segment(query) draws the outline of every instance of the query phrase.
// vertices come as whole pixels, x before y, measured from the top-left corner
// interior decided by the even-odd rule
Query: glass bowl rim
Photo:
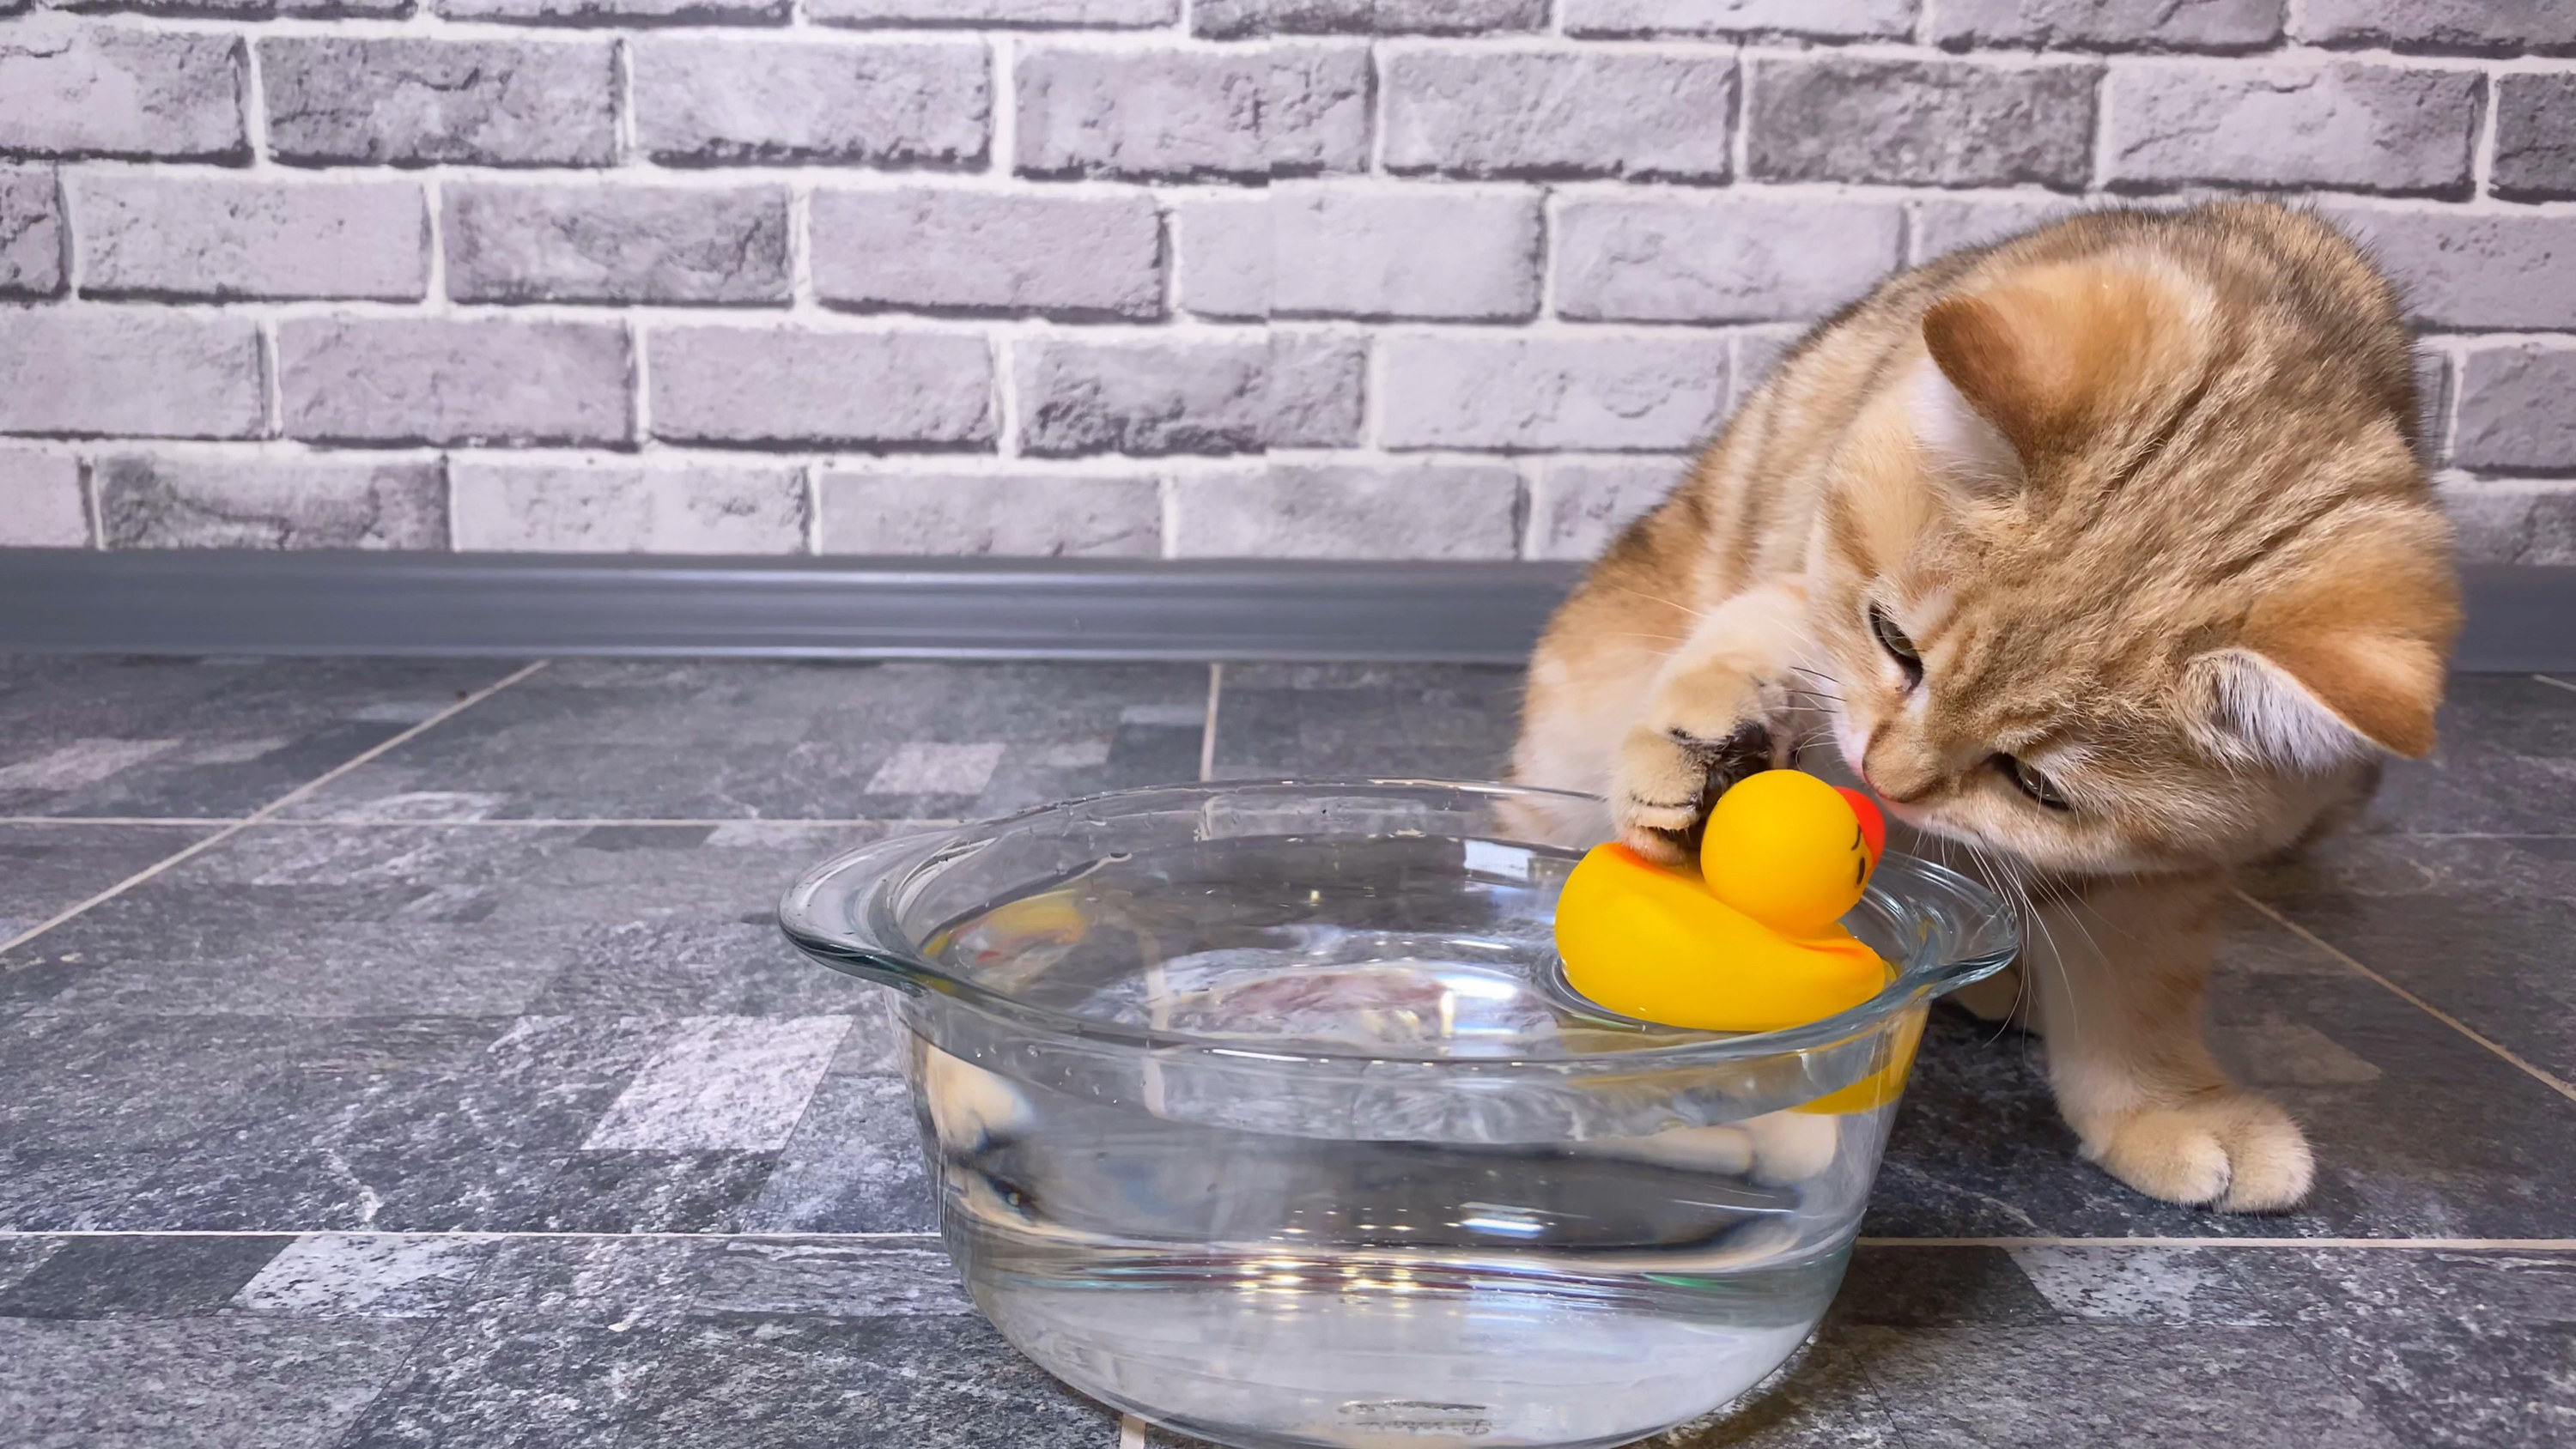
[[[1917,882],[1919,894],[1951,897],[1962,906],[1983,949],[1936,958],[1927,946],[1913,953],[1879,994],[1846,1010],[1804,1025],[1757,1033],[1697,1033],[1669,1027],[1678,1040],[1629,1050],[1553,1057],[1460,1057],[1377,1050],[1336,1050],[1305,1043],[1278,1044],[1121,1024],[1026,1002],[923,960],[893,921],[893,896],[946,860],[1025,822],[1106,801],[1165,795],[1211,798],[1236,793],[1303,795],[1445,791],[1496,799],[1531,798],[1600,803],[1587,793],[1502,783],[1422,777],[1337,777],[1179,782],[1106,791],[1022,809],[993,818],[880,839],[834,855],[808,869],[784,894],[776,911],[779,928],[800,952],[830,968],[916,996],[930,994],[1052,1036],[1152,1052],[1188,1051],[1285,1063],[1386,1064],[1477,1073],[1501,1070],[1626,1071],[1745,1061],[1822,1049],[1877,1030],[1895,1013],[1998,972],[2014,960],[2021,946],[2018,922],[2006,900],[1982,883],[1935,862],[1890,851],[1882,860],[1865,896],[1894,904],[1897,919],[1926,920],[1925,909],[1886,887],[1892,879]],[[867,934],[825,926],[818,917],[826,900],[843,902]]]

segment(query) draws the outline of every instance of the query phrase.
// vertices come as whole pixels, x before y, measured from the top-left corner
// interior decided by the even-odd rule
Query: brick
[[[2112,62],[2105,87],[2105,181],[2124,190],[2201,183],[2277,186],[2313,185],[2396,193],[2465,195],[2469,187],[2480,78],[2472,72],[2416,69],[2356,62],[2123,60]]]
[[[444,190],[448,294],[456,300],[495,302],[551,301],[784,304],[790,292],[788,193],[782,186],[693,187],[450,183]]]
[[[995,436],[992,365],[986,342],[978,336],[923,332],[830,332],[748,327],[658,328],[647,337],[653,433],[672,441],[758,446],[807,446],[989,448]]]
[[[2083,202],[2067,197],[2021,196],[2006,198],[1934,197],[1915,201],[1909,262],[1917,265],[1966,247],[1991,245],[2087,209]]]
[[[2305,0],[2295,30],[2296,38],[2323,44],[2357,46],[2385,45],[2404,50],[2508,54],[2516,52],[2568,53],[2576,50],[2576,8],[2561,0]]]
[[[1918,0],[1562,0],[1566,32],[1587,37],[1682,35],[1793,35],[1845,40],[1906,38],[1912,34]]]
[[[2458,466],[2475,471],[2576,474],[2576,347],[2524,343],[2477,347],[2464,353],[2452,457]]]
[[[1042,177],[1106,176],[1172,180],[1244,179],[1366,169],[1369,143],[1370,67],[1363,47],[1283,43],[1260,48],[1127,51],[1048,46],[1023,53],[1015,79],[1019,111],[1015,165],[1019,174]]]
[[[92,542],[89,518],[81,483],[79,464],[75,458],[20,449],[0,449],[0,547],[89,547]]]
[[[1690,460],[1679,457],[1635,460],[1551,462],[1541,471],[1532,491],[1532,556],[1547,559],[1588,559],[1597,557],[1630,522],[1656,506],[1686,474]]]
[[[2457,480],[2445,482],[2438,491],[2442,505],[2455,531],[2458,556],[2463,563],[2576,566],[2576,479],[2500,481]]]
[[[2496,76],[2496,145],[2490,184],[2494,194],[2519,200],[2576,199],[2576,74],[2505,74]]]
[[[1748,170],[1758,180],[1838,181],[1961,186],[2035,183],[2070,190],[2084,185],[2090,171],[2097,66],[2083,61],[2003,65],[1974,61],[1874,59],[1826,54],[1762,59],[1750,79]]]
[[[1106,342],[1046,340],[1024,344],[1014,360],[1022,449],[1035,456],[1067,456],[1113,452],[1139,456],[1245,453],[1272,447],[1347,446],[1358,442],[1366,345],[1356,339],[1304,333],[1274,333],[1262,338],[1191,341]]]
[[[1385,392],[1382,408],[1382,438],[1387,447],[1534,450],[1668,451],[1698,446],[1716,427],[1727,394],[1728,342],[1724,336],[1478,337],[1453,335],[1401,335],[1383,340]]]
[[[58,295],[64,288],[66,239],[59,188],[55,174],[50,168],[0,169],[0,297],[47,297]]]
[[[1560,316],[1584,320],[1761,321],[1813,318],[1860,296],[1902,262],[1902,208],[1894,201],[1784,200],[1723,194],[1712,196],[1579,198],[1559,203],[1554,254],[1556,310]]]
[[[1949,49],[2012,46],[2097,49],[2252,50],[2271,46],[2282,36],[2285,0],[2061,0],[1942,0],[1932,9],[1931,40]]]
[[[1176,553],[1183,557],[1440,559],[1506,559],[1515,556],[1520,477],[1506,465],[1406,465],[1275,466],[1244,472],[1184,475],[1176,484]]]
[[[352,461],[335,459],[187,458],[126,455],[102,458],[92,466],[106,548],[363,549],[441,550],[447,547],[447,506],[442,470],[436,461]]]
[[[452,444],[623,443],[632,437],[628,344],[623,327],[605,323],[402,317],[287,319],[278,329],[285,428],[290,436],[328,441]]]
[[[1546,24],[1547,0],[1192,0],[1192,31],[1205,39],[1240,39],[1279,35],[1372,34],[1476,35],[1535,31]]]
[[[1481,176],[1615,176],[1720,181],[1730,174],[1730,127],[1738,76],[1731,57],[1586,50],[1544,51],[1432,50],[1397,53],[1385,62],[1385,164],[1389,170]]]
[[[590,463],[544,465],[459,458],[449,463],[455,546],[458,550],[715,554],[790,554],[804,551],[807,502],[802,470],[790,467],[751,468],[693,463],[682,468]]]
[[[1182,0],[809,0],[806,13],[816,22],[830,25],[1049,27],[1077,27],[1103,29],[1163,27],[1178,21]]]
[[[395,36],[270,38],[260,41],[271,154],[288,164],[461,164],[599,166],[614,160],[612,47],[605,41],[449,41]]]
[[[636,135],[641,148],[659,160],[694,165],[759,162],[948,166],[981,165],[988,151],[992,101],[989,55],[978,41],[873,42],[653,36],[630,42]]]
[[[257,324],[247,318],[187,316],[147,310],[90,308],[0,309],[0,434],[245,438],[260,436],[265,428]]]
[[[1160,317],[1164,287],[1161,218],[1152,197],[1140,192],[1121,196],[1018,194],[924,188],[818,192],[811,201],[811,265],[815,292],[828,303],[860,307],[1139,318]]]
[[[536,24],[574,24],[785,25],[792,16],[792,0],[436,0],[437,12],[450,19]]]
[[[835,470],[822,476],[820,551],[829,554],[1048,557],[1159,557],[1161,552],[1160,484],[1151,476],[1115,475],[865,473]]]
[[[1202,315],[1506,320],[1530,318],[1539,307],[1542,228],[1539,200],[1534,192],[1493,193],[1441,187],[1357,191],[1325,183],[1274,187],[1257,195],[1186,202],[1180,210],[1182,306]]]
[[[240,163],[249,158],[240,97],[243,46],[230,35],[125,29],[39,16],[0,31],[0,153],[41,156],[149,158]]]
[[[85,295],[228,299],[334,298],[416,300],[425,295],[428,271],[428,217],[420,187],[410,181],[268,181],[241,177],[156,175],[108,172],[77,175],[70,183]]]
[[[2481,214],[2328,203],[2319,209],[2363,242],[2399,285],[2411,319],[2440,328],[2523,330],[2576,328],[2576,216],[2537,214]]]

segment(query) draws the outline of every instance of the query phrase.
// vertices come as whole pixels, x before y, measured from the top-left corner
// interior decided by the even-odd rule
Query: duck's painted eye
[[[1991,762],[2025,794],[2045,808],[2060,811],[2070,810],[2071,806],[2046,775],[2014,756],[1998,752]]]
[[[1877,605],[1871,605],[1868,618],[1873,635],[1904,673],[1909,686],[1919,684],[1923,676],[1923,667],[1919,652],[1908,636]]]

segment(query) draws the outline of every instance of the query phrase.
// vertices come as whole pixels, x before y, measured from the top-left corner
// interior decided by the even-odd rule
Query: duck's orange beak
[[[1883,813],[1867,795],[1861,791],[1836,785],[1835,790],[1847,801],[1857,819],[1873,865],[1883,857],[1886,834],[1886,823]]]

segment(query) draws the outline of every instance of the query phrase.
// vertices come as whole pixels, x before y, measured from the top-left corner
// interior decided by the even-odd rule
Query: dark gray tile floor
[[[1512,735],[1516,671],[1443,667],[878,665],[558,662],[458,708],[518,666],[454,662],[0,660],[0,1444],[33,1445],[812,1444],[1111,1448],[1120,1426],[1017,1359],[969,1311],[937,1250],[891,1023],[873,992],[793,957],[770,924],[777,893],[805,864],[895,831],[1106,788],[1200,776],[1493,775]],[[2530,678],[2458,680],[2437,759],[2396,770],[2362,830],[2250,881],[2229,919],[2213,1031],[2237,1071],[2291,1103],[2317,1143],[2320,1188],[2299,1213],[2234,1219],[2146,1204],[2076,1159],[2027,1039],[1938,1017],[1905,1104],[1847,1291],[1810,1352],[1745,1411],[1674,1445],[2576,1444],[2576,990],[2566,969],[2576,881],[2576,690]]]

